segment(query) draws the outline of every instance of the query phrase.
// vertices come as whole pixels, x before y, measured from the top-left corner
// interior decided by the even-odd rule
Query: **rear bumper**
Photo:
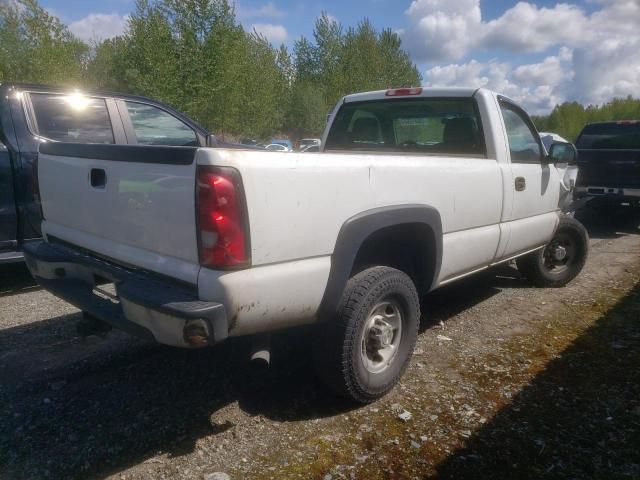
[[[600,198],[609,200],[613,203],[618,203],[631,200],[635,201],[640,200],[640,188],[611,187],[591,185],[589,186],[582,186],[576,187],[575,192],[576,198],[590,197],[593,198]]]
[[[60,245],[52,245],[42,240],[24,245],[24,254],[27,266],[39,284],[52,293],[80,309],[133,335],[173,346],[190,348],[220,342],[228,336],[228,323],[224,306],[220,303],[200,301],[197,294],[182,286],[146,273],[126,269],[114,264]],[[95,290],[96,283],[103,279],[113,282],[115,287],[115,296],[111,298]]]

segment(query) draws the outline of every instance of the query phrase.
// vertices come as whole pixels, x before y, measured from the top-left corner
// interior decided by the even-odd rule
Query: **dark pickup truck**
[[[0,85],[0,263],[22,261],[22,246],[25,241],[40,237],[40,207],[37,196],[35,172],[39,146],[43,142],[89,143],[128,145],[206,146],[218,146],[228,148],[236,146],[219,141],[202,127],[179,112],[164,104],[144,97],[104,92],[80,92],[52,86],[13,83]]]
[[[576,198],[590,198],[589,204],[593,206],[610,206],[629,205],[635,207],[640,205],[640,120],[626,120],[621,121],[593,123],[585,126],[577,139],[575,144],[579,152],[578,159],[579,172],[576,184]]]

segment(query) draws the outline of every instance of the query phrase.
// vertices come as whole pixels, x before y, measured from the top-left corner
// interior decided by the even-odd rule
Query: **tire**
[[[546,247],[516,259],[516,263],[520,272],[525,275],[536,287],[550,287],[555,288],[565,286],[580,273],[587,260],[589,248],[589,238],[585,227],[573,217],[562,216],[554,236]],[[564,250],[565,256],[560,258]]]
[[[338,317],[320,325],[314,343],[315,364],[319,375],[327,385],[340,395],[364,404],[369,403],[383,396],[396,385],[404,372],[412,355],[418,332],[420,313],[419,298],[414,284],[408,275],[396,269],[383,266],[376,266],[365,270],[353,276],[348,282],[338,309]]]

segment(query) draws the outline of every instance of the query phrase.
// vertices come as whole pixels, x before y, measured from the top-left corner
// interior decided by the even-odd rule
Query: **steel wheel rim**
[[[543,263],[546,270],[553,274],[560,274],[567,270],[572,264],[576,257],[577,247],[572,236],[565,233],[559,233],[545,249],[543,255]]]
[[[398,352],[402,337],[402,315],[400,306],[394,300],[386,300],[375,305],[370,312],[365,323],[361,336],[361,358],[364,368],[371,373],[380,373],[386,370],[393,362]]]

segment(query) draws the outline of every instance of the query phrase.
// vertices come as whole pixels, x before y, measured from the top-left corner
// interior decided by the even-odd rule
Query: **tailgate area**
[[[38,160],[38,178],[43,216],[42,230],[45,237],[52,236],[107,257],[196,285],[199,267],[195,203],[195,156],[198,148],[118,145],[46,143],[41,145]]]

